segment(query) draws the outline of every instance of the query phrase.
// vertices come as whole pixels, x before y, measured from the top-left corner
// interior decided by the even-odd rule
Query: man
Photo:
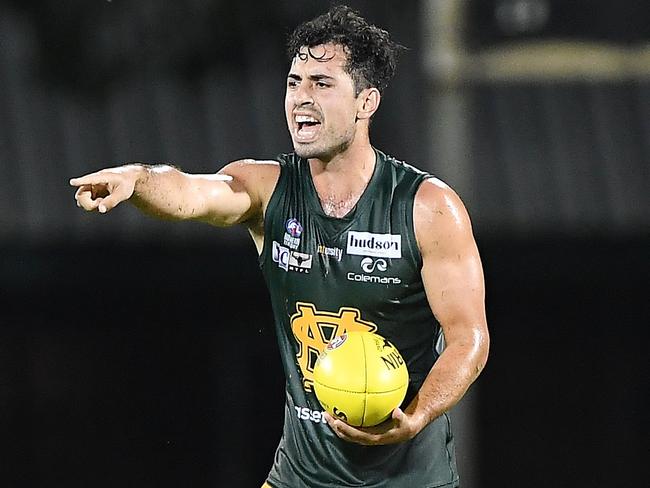
[[[78,205],[89,211],[107,212],[126,199],[147,213],[163,218],[200,220],[217,226],[246,225],[254,241],[270,294],[287,385],[284,432],[265,486],[276,488],[362,486],[401,487],[458,487],[453,439],[446,412],[459,401],[486,364],[489,340],[484,307],[484,286],[482,268],[467,212],[457,195],[446,184],[373,148],[369,138],[370,121],[380,105],[381,94],[394,72],[398,46],[390,40],[388,33],[370,24],[349,8],[340,6],[296,29],[288,42],[291,64],[287,79],[285,111],[295,153],[280,156],[277,161],[244,160],[231,163],[214,175],[188,175],[172,167],[131,164],[72,179]],[[356,428],[323,412],[313,391],[313,366],[328,340],[348,330],[374,330],[397,346],[407,362],[411,381],[405,400],[388,421],[371,428]]]

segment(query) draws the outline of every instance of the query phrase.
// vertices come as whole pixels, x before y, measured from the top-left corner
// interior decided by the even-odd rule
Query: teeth
[[[318,120],[310,116],[302,115],[296,115],[295,119],[297,123],[318,123]]]

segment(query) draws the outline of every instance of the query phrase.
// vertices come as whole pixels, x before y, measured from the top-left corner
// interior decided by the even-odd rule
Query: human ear
[[[357,119],[370,119],[377,110],[379,106],[381,98],[379,90],[373,87],[374,88],[366,88],[360,92],[357,98],[358,102]]]

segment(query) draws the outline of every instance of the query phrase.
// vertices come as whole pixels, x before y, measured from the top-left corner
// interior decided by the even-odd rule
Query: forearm
[[[126,166],[136,177],[134,191],[129,201],[139,209],[145,213],[158,218],[172,220],[205,220],[218,225],[229,225],[228,217],[220,218],[220,213],[214,210],[223,210],[225,215],[230,211],[228,201],[232,193],[230,187],[223,182],[233,179],[226,175],[193,175],[187,174],[169,165],[159,165],[153,166],[142,164],[135,164]]]
[[[122,167],[134,176],[135,180],[134,190],[129,202],[145,213],[158,218],[176,220],[190,219],[196,212],[192,200],[196,198],[191,192],[187,181],[187,175],[168,165],[149,165],[138,163]]]
[[[404,412],[412,416],[418,421],[419,431],[436,418],[448,411],[459,402],[470,386],[477,378],[484,367],[487,359],[488,341],[487,336],[477,333],[473,340],[467,343],[448,344],[447,346],[430,371],[417,394],[407,407]]]

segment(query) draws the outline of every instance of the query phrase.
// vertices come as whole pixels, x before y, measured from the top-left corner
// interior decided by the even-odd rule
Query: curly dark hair
[[[370,24],[354,10],[344,5],[338,5],[331,8],[328,12],[298,26],[289,37],[287,44],[287,52],[290,61],[301,55],[300,50],[304,47],[308,47],[308,53],[303,54],[304,58],[308,55],[315,59],[319,59],[309,48],[328,43],[341,45],[347,54],[348,59],[346,70],[354,80],[356,96],[365,88],[374,87],[383,92],[396,71],[398,54],[404,47],[392,41],[387,31]]]

